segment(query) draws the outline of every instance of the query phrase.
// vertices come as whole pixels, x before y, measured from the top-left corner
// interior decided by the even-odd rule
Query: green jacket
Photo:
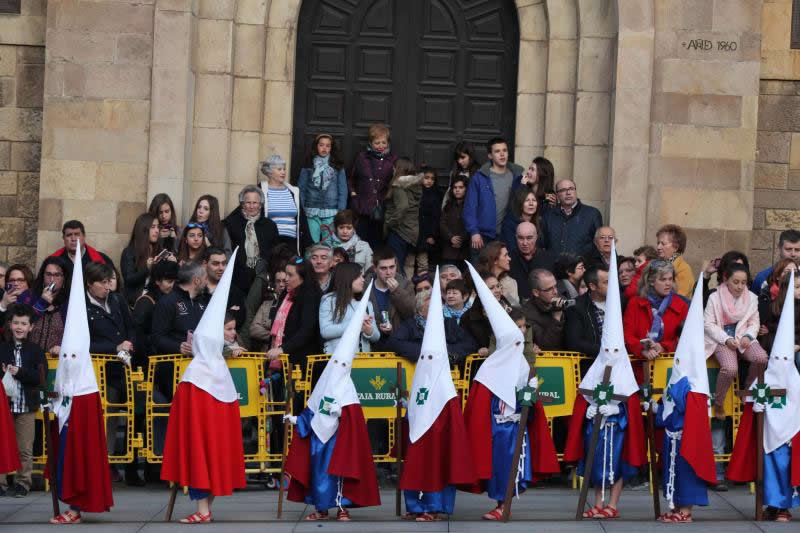
[[[386,233],[391,230],[398,234],[403,240],[412,246],[417,247],[419,231],[419,208],[422,195],[422,174],[399,176],[391,187],[390,192],[385,201],[385,225]]]

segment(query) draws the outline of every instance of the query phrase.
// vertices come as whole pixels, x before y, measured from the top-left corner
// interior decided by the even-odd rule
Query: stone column
[[[548,31],[547,15],[544,0],[517,0],[520,36],[515,147],[514,159],[517,164],[527,167],[534,157],[544,154],[545,97],[547,86],[548,44],[547,37]]]
[[[38,232],[38,257],[43,257],[62,245],[60,228],[64,220],[79,219],[86,226],[88,243],[108,253],[116,263],[128,239],[135,217],[145,209],[147,189],[148,136],[150,109],[154,6],[150,3],[127,3],[110,0],[49,0],[47,14],[44,110],[40,199],[43,225]]]

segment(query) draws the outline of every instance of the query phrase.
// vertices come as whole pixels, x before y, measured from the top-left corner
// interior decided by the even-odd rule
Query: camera
[[[566,309],[575,305],[576,301],[575,299],[568,299],[559,297],[552,300],[552,306],[557,310],[561,310]]]

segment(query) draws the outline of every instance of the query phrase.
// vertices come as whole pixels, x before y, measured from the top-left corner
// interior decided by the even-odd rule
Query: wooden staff
[[[652,411],[652,394],[663,394],[663,389],[656,389],[650,388],[651,366],[647,364],[645,370],[645,382],[648,389],[644,399],[649,404],[646,415],[647,429],[647,435],[649,451],[649,464],[651,476],[654,515],[657,520],[661,516],[659,491],[660,485],[657,458],[655,431],[655,416]]]
[[[397,455],[398,473],[398,481],[396,487],[396,516],[401,516],[402,510],[402,492],[400,488],[400,481],[403,471],[404,449],[404,437],[402,413],[402,404],[401,400],[405,395],[402,385],[402,366],[401,362],[397,362],[396,369],[396,417],[395,422],[396,432],[395,447]]]
[[[170,487],[170,495],[166,512],[165,519],[166,522],[170,522],[172,517],[173,512],[177,493],[178,489],[178,483],[174,482],[171,482]]]
[[[764,451],[763,439],[764,433],[764,412],[754,412],[756,424],[756,448],[757,452],[756,459],[757,463],[756,465],[755,518],[757,522],[763,520],[763,473]],[[736,393],[743,401],[748,397],[753,397],[754,403],[759,401],[758,397],[754,395],[752,390],[744,390]],[[770,398],[781,397],[786,395],[786,389],[770,389]],[[760,386],[764,386],[764,370],[760,370],[756,384]],[[765,400],[769,403],[769,398]]]
[[[55,452],[56,448],[53,440],[52,429],[50,418],[50,410],[48,402],[43,402],[42,405],[44,424],[44,429],[47,454],[47,466],[49,477],[52,501],[53,513],[54,518],[60,516],[60,511],[58,498],[57,469],[56,454]]]
[[[279,480],[279,494],[277,512],[277,518],[282,519],[283,504],[285,488],[284,477],[285,479],[285,468],[288,451],[289,441],[289,433],[291,428],[291,424],[287,418],[283,425],[283,445],[281,461],[281,474]],[[291,365],[286,377],[286,391],[285,414],[289,416],[292,412],[294,392]]]
[[[599,438],[599,433],[601,424],[601,420],[593,420],[594,424],[590,440],[590,444],[585,458],[584,469],[584,480],[581,489],[576,515],[577,520],[583,520],[583,513],[588,495],[592,469],[594,460],[594,454]],[[603,379],[600,385],[609,385],[613,366],[607,365],[604,370]],[[586,395],[592,395],[595,391],[589,390],[579,389],[579,393]],[[627,398],[623,396],[613,395],[612,398],[623,402]],[[602,415],[598,412],[595,417],[600,416],[602,420]]]
[[[515,444],[510,471],[503,504],[502,518],[503,522],[509,522],[511,514],[511,504],[514,494],[514,490],[519,467],[519,460],[526,430],[530,406],[523,405],[520,415],[520,419],[517,431]],[[530,369],[528,380],[532,379],[537,375],[535,367]],[[537,395],[537,401],[545,401],[542,397]],[[547,398],[547,404],[553,399]]]

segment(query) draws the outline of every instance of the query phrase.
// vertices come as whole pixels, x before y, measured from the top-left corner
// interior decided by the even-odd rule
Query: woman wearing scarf
[[[758,373],[766,367],[768,356],[756,339],[760,328],[757,297],[748,290],[749,280],[749,273],[744,265],[735,263],[728,266],[723,275],[723,283],[710,297],[704,313],[705,333],[705,350],[707,358],[713,354],[720,364],[714,397],[714,417],[723,421],[727,415],[724,410],[724,401],[730,387],[738,371],[738,356],[750,362],[749,370],[744,389],[749,388]]]
[[[278,241],[278,230],[276,224],[264,215],[264,194],[258,186],[248,185],[243,188],[239,195],[240,206],[235,209],[224,221],[225,227],[230,237],[232,246],[242,248],[236,259],[236,265],[233,276],[233,283],[245,293],[248,293],[250,286],[258,273],[264,270],[272,247]]]
[[[674,352],[677,346],[680,327],[686,318],[689,306],[686,300],[674,291],[674,269],[671,263],[661,260],[653,260],[644,269],[638,285],[638,295],[629,302],[624,314],[624,337],[627,350],[637,359],[653,359],[665,352]],[[638,382],[642,384],[643,374],[643,362],[633,362],[633,369]]]
[[[301,170],[298,180],[298,185],[301,203],[307,218],[311,240],[315,243],[322,241],[330,244],[334,231],[333,219],[337,212],[346,208],[348,195],[347,181],[336,143],[333,137],[328,134],[320,134],[315,138],[311,151],[307,157],[305,167]]]

